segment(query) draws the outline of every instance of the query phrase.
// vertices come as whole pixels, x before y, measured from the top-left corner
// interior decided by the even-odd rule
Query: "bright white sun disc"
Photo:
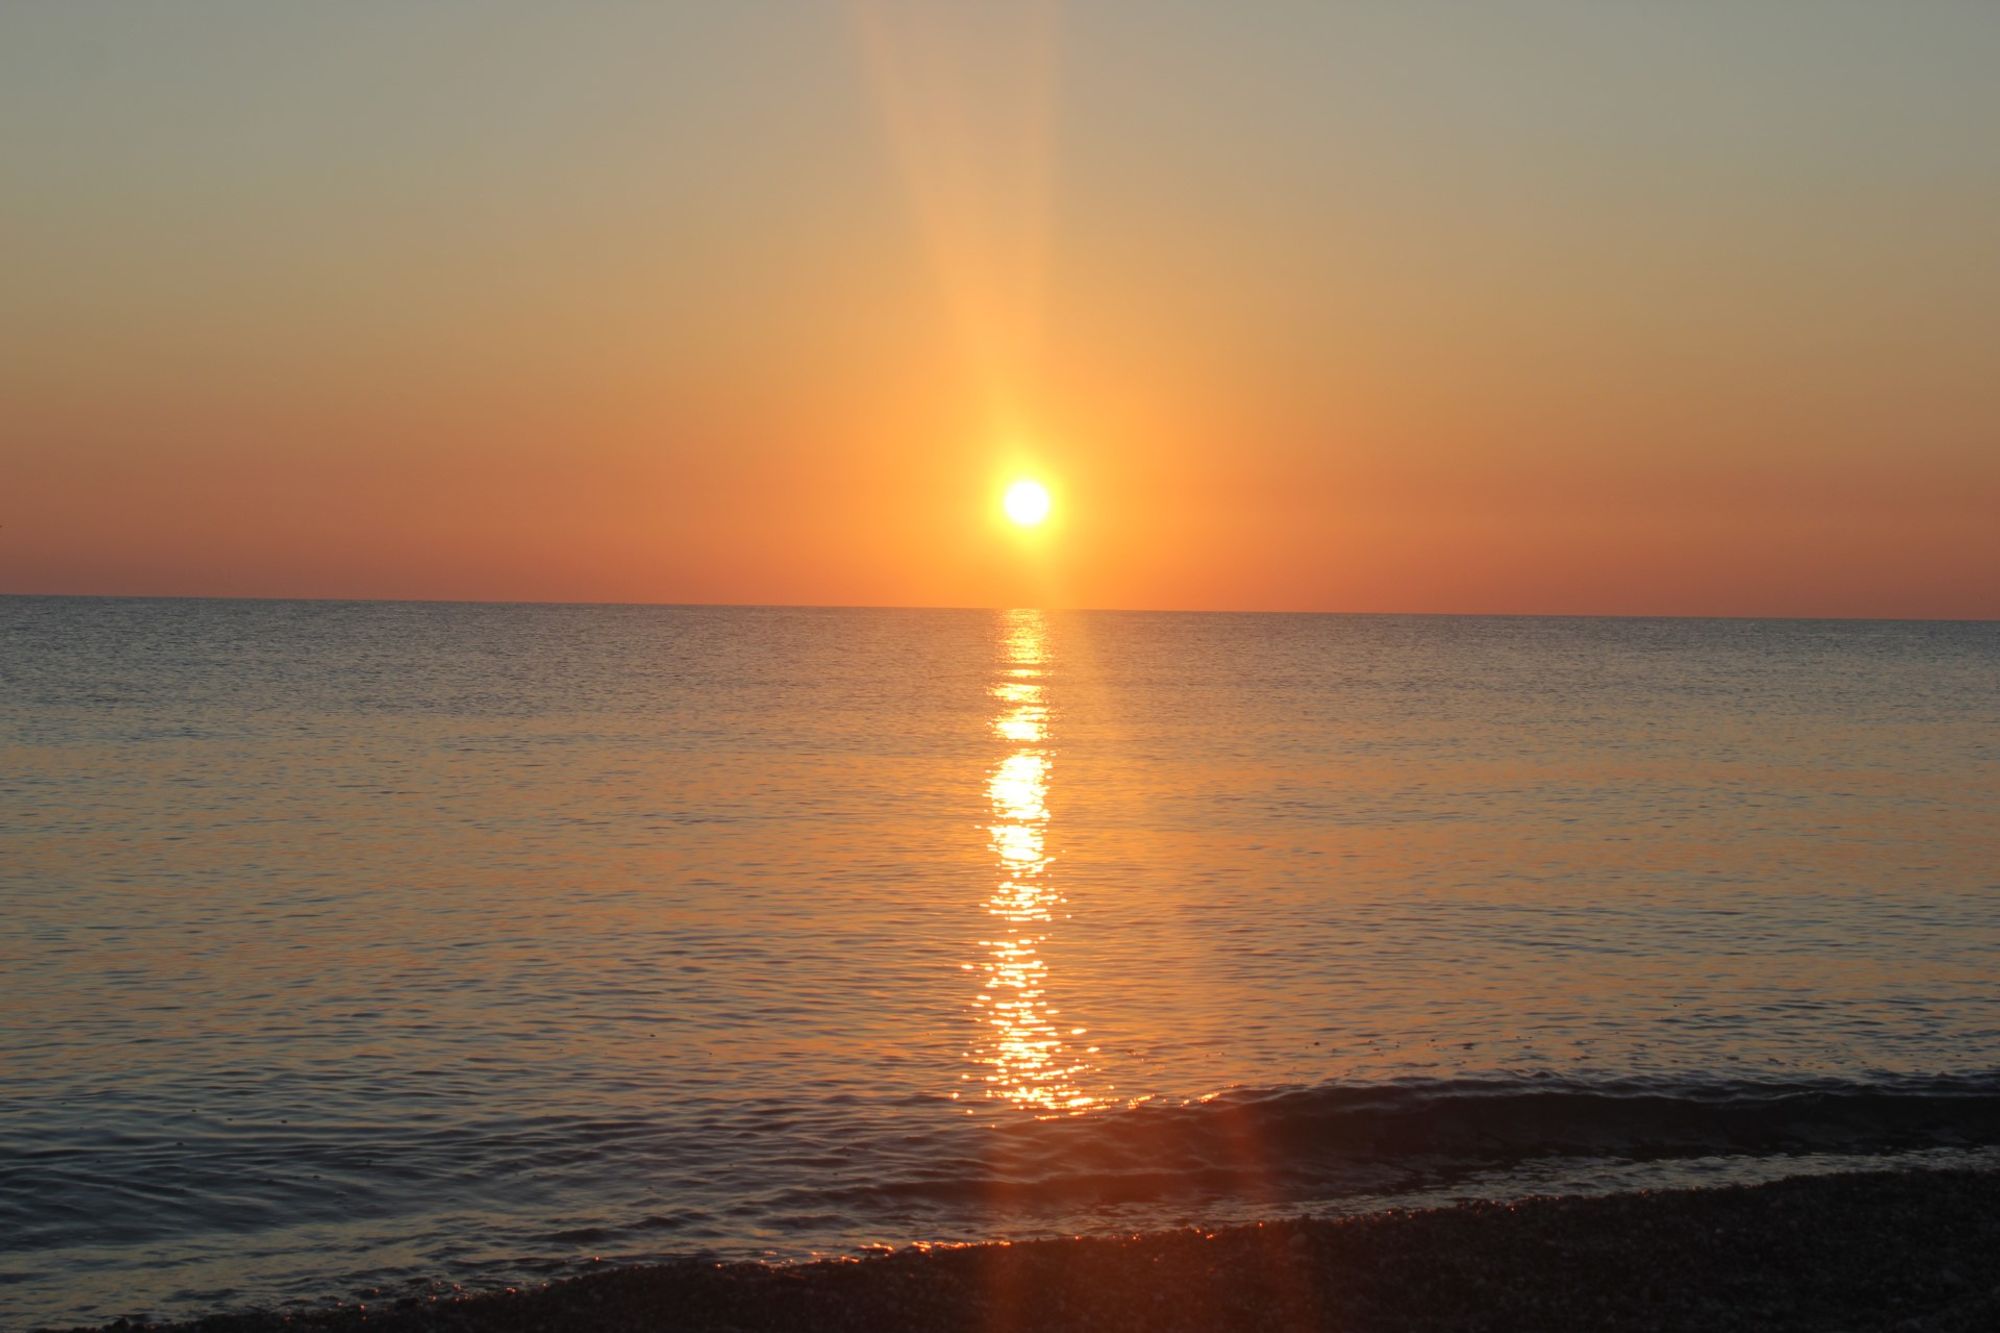
[[[1031,480],[1023,480],[1013,483],[1007,490],[1003,499],[1003,506],[1008,517],[1015,523],[1022,526],[1037,526],[1047,518],[1051,508],[1051,501],[1048,491],[1041,483]]]

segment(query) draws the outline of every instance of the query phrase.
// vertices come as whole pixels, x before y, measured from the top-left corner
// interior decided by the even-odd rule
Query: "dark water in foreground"
[[[1598,1189],[1836,1168],[1880,1152],[1917,1165],[2000,1145],[2000,625],[291,604],[10,598],[0,614],[0,1326],[334,1296],[424,1279],[494,1282],[552,1273],[589,1256],[799,1255],[872,1243],[1125,1228],[1542,1189]]]

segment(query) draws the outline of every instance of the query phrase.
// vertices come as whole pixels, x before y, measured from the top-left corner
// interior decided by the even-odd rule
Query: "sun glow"
[[[1051,509],[1051,499],[1048,491],[1040,482],[1025,479],[1012,483],[1003,496],[1003,507],[1010,520],[1019,526],[1032,527],[1042,524],[1047,518]]]

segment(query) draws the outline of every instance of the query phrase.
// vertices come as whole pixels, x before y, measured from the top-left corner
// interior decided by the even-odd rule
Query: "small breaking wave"
[[[1276,1201],[1326,1198],[1457,1178],[1540,1159],[1646,1162],[1718,1157],[1859,1156],[2000,1145],[2000,1075],[1975,1074],[1928,1078],[1777,1081],[1470,1079],[1238,1090],[1179,1105],[1146,1104],[1093,1115],[1004,1123],[927,1143],[904,1143],[897,1170],[858,1179],[831,1179],[788,1190],[782,1204],[906,1210],[1060,1211],[1182,1197]]]

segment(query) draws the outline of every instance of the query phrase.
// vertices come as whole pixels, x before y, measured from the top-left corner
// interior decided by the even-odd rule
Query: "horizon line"
[[[1055,614],[1377,617],[1381,618],[1756,621],[1935,624],[2000,624],[2000,616],[1924,616],[1669,612],[1413,611],[1243,608],[1112,607],[1043,607],[949,604],[734,602],[519,599],[385,596],[20,592],[0,590],[0,598],[129,601],[208,601],[262,603],[386,604],[420,606],[444,606],[645,608],[667,610],[864,611],[944,612],[987,614],[1032,609]]]

